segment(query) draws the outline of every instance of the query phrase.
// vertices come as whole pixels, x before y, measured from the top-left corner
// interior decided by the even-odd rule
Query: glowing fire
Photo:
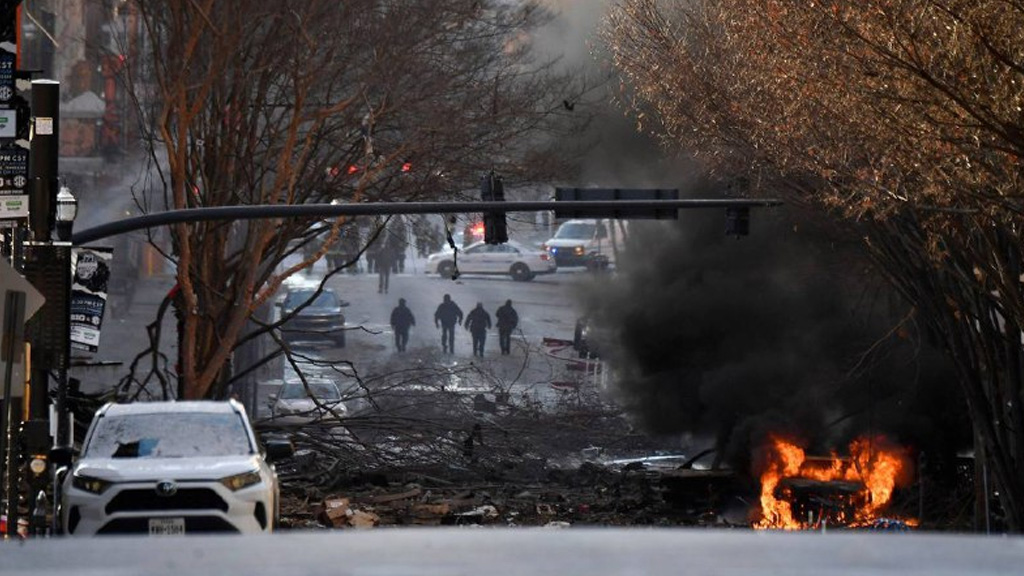
[[[834,451],[828,459],[808,459],[803,449],[792,443],[775,438],[767,451],[761,478],[761,496],[762,519],[753,526],[759,529],[779,529],[794,530],[811,528],[815,523],[815,510],[807,510],[809,518],[802,517],[802,511],[795,511],[790,500],[779,495],[793,488],[782,483],[793,483],[798,481],[832,483],[839,492],[834,506],[828,511],[823,504],[817,512],[817,518],[827,515],[849,526],[865,525],[878,518],[879,514],[888,504],[897,485],[904,485],[909,481],[910,469],[908,457],[904,450],[887,445],[882,439],[859,438],[849,445],[850,458],[841,458]]]

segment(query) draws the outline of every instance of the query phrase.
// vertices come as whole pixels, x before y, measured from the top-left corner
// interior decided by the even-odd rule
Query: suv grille
[[[174,496],[166,497],[157,495],[154,489],[129,489],[121,491],[107,505],[105,510],[108,515],[120,512],[153,511],[160,510],[194,510],[215,509],[226,513],[229,505],[213,490],[206,488],[180,488]]]
[[[238,529],[229,522],[217,517],[200,516],[198,517],[185,517],[186,534],[205,532],[228,532],[237,533]],[[119,518],[106,523],[98,532],[98,534],[125,534],[144,533],[148,532],[148,518]]]

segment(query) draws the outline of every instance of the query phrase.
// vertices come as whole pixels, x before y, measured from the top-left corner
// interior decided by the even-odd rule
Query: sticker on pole
[[[95,353],[98,349],[103,315],[106,302],[110,273],[110,265],[112,258],[112,249],[100,247],[88,248],[74,248],[72,255],[72,264],[73,274],[70,307],[70,336],[72,348]]]
[[[0,220],[19,218],[27,218],[29,214],[29,204],[27,195],[0,195]]]
[[[35,117],[35,135],[53,135],[54,131],[54,123],[52,117]]]
[[[16,61],[16,54],[5,50],[0,50],[0,102],[6,102],[10,101],[14,94],[15,79],[14,76]]]
[[[0,109],[0,138],[17,138],[17,111],[9,109]],[[2,99],[2,95],[0,95],[0,99]]]

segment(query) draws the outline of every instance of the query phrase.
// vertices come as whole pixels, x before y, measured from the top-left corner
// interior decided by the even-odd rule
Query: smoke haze
[[[751,213],[751,236],[739,239],[725,236],[722,210],[681,210],[679,222],[633,225],[613,281],[602,281],[586,297],[587,310],[610,346],[609,358],[622,399],[653,432],[665,434],[693,433],[714,438],[722,455],[735,465],[745,466],[752,451],[770,433],[801,439],[810,448],[824,453],[865,432],[889,434],[904,442],[939,451],[962,445],[960,403],[954,381],[939,356],[920,342],[911,322],[894,331],[908,310],[880,279],[873,275],[854,243],[839,242],[794,208],[758,209]]]

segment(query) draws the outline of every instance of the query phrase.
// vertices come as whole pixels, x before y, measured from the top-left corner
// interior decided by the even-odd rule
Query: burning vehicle
[[[834,453],[827,457],[808,457],[801,446],[775,437],[764,452],[760,478],[760,504],[761,518],[753,524],[756,529],[804,530],[836,526],[854,528],[869,527],[882,520],[896,488],[907,486],[913,477],[910,460],[906,450],[890,445],[880,438],[859,438],[849,444],[849,458]],[[914,525],[914,520],[906,520],[907,525]]]

